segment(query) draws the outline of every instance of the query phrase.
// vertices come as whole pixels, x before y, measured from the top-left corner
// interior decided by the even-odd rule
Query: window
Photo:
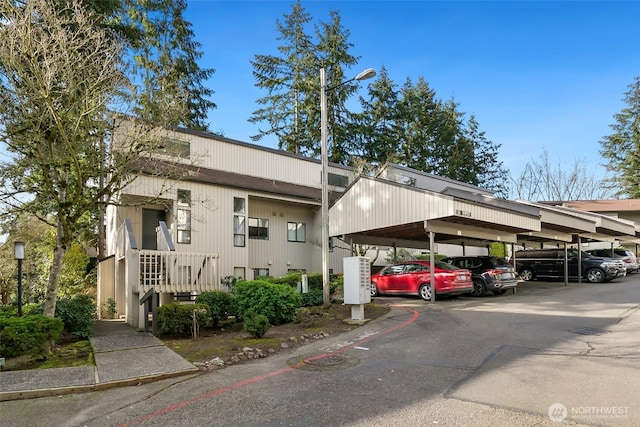
[[[245,268],[243,267],[234,267],[234,277],[238,280],[244,280],[245,278]]]
[[[245,198],[233,197],[233,205],[234,217],[233,221],[234,233],[234,247],[245,247],[245,224],[246,202]]]
[[[265,276],[269,276],[269,269],[261,268],[255,268],[253,269],[254,275],[254,279],[257,279],[258,277]]]
[[[189,142],[168,138],[164,138],[159,147],[155,150],[157,153],[169,156],[183,158],[189,158],[190,154],[190,146]]]
[[[187,244],[191,243],[191,194],[190,190],[183,190],[177,189],[177,242],[180,243]]]
[[[249,227],[249,239],[256,239],[269,240],[269,220],[262,218],[249,218],[248,229]]]
[[[245,214],[245,200],[244,198],[240,198],[234,197],[234,213],[239,214]]]
[[[347,187],[348,183],[348,178],[347,176],[339,175],[331,173],[328,173],[328,184],[330,185],[342,187]]]
[[[239,247],[245,247],[245,217],[240,215],[234,215],[234,246]]]
[[[288,222],[288,242],[306,242],[306,226],[304,223]]]

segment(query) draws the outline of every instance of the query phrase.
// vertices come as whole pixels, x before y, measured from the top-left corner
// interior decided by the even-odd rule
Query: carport
[[[632,221],[614,217],[603,214],[590,212],[563,207],[554,207],[565,211],[569,211],[577,217],[595,221],[595,231],[575,234],[573,243],[577,243],[580,249],[582,243],[593,241],[610,242],[612,250],[616,241],[621,242],[638,243],[640,235],[638,231],[638,226]]]
[[[329,214],[329,236],[342,236],[346,242],[390,246],[429,249],[431,256],[431,285],[434,290],[434,244],[438,242],[483,247],[493,242],[516,243],[519,234],[541,231],[540,213],[537,207],[493,197],[486,194],[476,193],[452,186],[436,192],[408,185],[372,177],[361,176],[332,204]],[[433,291],[432,301],[436,297]]]
[[[518,236],[518,243],[525,247],[531,247],[531,243],[536,243],[541,249],[546,244],[563,244],[565,257],[564,258],[564,283],[568,285],[568,262],[567,243],[577,244],[579,249],[584,242],[595,241],[611,242],[612,247],[615,240],[623,240],[634,239],[636,232],[636,225],[631,221],[594,213],[558,206],[553,206],[520,200],[517,202],[538,208],[540,212],[541,224],[541,231],[525,233]],[[578,265],[581,265],[581,256],[578,252]],[[583,280],[578,274],[578,283]]]
[[[562,242],[564,249],[564,284],[568,285],[568,243],[579,243],[579,235],[597,233],[596,220],[579,214],[580,213],[572,209],[564,209],[522,200],[516,202],[537,208],[540,212],[541,230],[518,234],[518,244],[523,246],[524,248],[533,247],[533,243],[543,249],[545,244],[553,244],[558,245]],[[515,249],[511,251],[515,257]],[[578,281],[581,282],[580,275]]]

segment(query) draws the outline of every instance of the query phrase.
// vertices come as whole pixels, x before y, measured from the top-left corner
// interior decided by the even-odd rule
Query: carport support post
[[[567,286],[568,284],[568,254],[567,243],[563,241],[564,245],[564,285]]]
[[[577,237],[578,247],[578,261],[577,259],[578,265],[578,283],[582,283],[582,259],[581,252],[582,245],[581,241],[581,237],[578,233]]]
[[[436,296],[435,279],[435,254],[434,250],[435,244],[435,234],[432,230],[429,233],[430,263],[430,275],[431,297],[431,303],[435,303]]]

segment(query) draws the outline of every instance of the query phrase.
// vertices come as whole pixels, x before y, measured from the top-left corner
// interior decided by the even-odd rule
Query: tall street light
[[[327,138],[327,100],[326,96],[329,91],[355,80],[356,81],[365,80],[376,76],[376,71],[372,68],[366,69],[353,78],[340,83],[331,87],[327,87],[325,68],[320,68],[320,93],[321,115],[321,154],[322,176],[322,210],[321,214],[322,222],[322,266],[323,288],[323,300],[324,306],[330,305],[329,278],[328,260],[329,256],[329,226],[328,203],[328,161]]]
[[[25,250],[25,242],[14,242],[14,258],[17,260],[18,264],[17,281],[18,285],[17,292],[17,296],[18,316],[22,316],[22,262],[24,258]]]

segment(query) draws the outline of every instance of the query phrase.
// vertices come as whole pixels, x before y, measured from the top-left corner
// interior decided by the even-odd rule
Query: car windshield
[[[580,252],[581,259],[582,258],[591,258],[595,256],[583,251],[579,251],[576,249],[569,249],[567,252],[567,256],[569,259],[574,258],[578,259],[578,252]],[[564,258],[565,257],[561,254],[560,253],[560,258]]]
[[[507,261],[501,258],[491,258],[491,262],[494,267],[512,267]]]
[[[460,268],[452,264],[444,262],[445,261],[436,261],[435,264],[437,268],[448,270],[455,270]]]

